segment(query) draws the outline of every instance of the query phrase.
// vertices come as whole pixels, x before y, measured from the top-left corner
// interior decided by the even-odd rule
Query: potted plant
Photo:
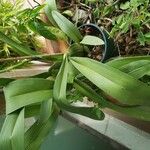
[[[147,100],[150,98],[149,89],[150,91],[149,82],[149,69],[150,56],[138,56],[121,58],[115,59],[104,64],[98,61],[87,58],[87,54],[89,51],[88,45],[100,45],[105,43],[98,37],[87,35],[83,37],[77,27],[76,27],[58,11],[56,6],[55,1],[49,1],[54,5],[48,5],[49,11],[48,17],[53,25],[54,25],[67,35],[69,43],[70,43],[68,49],[65,54],[45,55],[36,54],[36,55],[29,53],[31,50],[7,37],[4,33],[0,32],[0,40],[7,43],[19,52],[23,52],[29,56],[19,58],[30,60],[36,59],[48,62],[52,61],[55,63],[50,68],[48,72],[34,76],[16,80],[14,79],[1,79],[0,82],[4,92],[6,103],[6,118],[1,131],[0,142],[1,149],[39,149],[40,146],[44,139],[52,128],[62,109],[63,110],[82,115],[97,120],[103,120],[105,116],[102,110],[104,108],[109,108],[138,119],[150,121],[149,108],[150,102]],[[44,31],[48,32],[47,27],[38,17],[30,26],[35,32],[39,33],[43,36],[47,36]],[[85,96],[94,103],[94,107],[79,107],[72,105],[78,100],[82,101]],[[26,132],[24,129],[24,121],[26,117],[30,117],[32,116],[36,116],[36,121]],[[39,30],[39,25],[42,25],[44,30]],[[57,36],[52,33],[51,31],[50,38]]]

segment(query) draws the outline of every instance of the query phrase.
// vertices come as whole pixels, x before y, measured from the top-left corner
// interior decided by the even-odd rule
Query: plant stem
[[[0,62],[12,61],[19,60],[29,59],[30,60],[45,60],[49,61],[47,60],[52,61],[61,61],[63,57],[63,54],[62,53],[58,53],[56,54],[48,54],[36,55],[28,56],[16,57],[6,58],[2,58],[1,57]]]

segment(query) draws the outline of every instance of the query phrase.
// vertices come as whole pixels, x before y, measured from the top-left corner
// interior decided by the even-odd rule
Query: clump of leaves
[[[37,44],[35,44],[35,34],[32,33],[27,27],[27,23],[30,19],[33,14],[33,10],[31,14],[31,10],[28,9],[24,10],[23,9],[24,0],[17,0],[13,2],[11,1],[6,0],[2,0],[0,3],[0,19],[1,17],[0,24],[0,31],[4,33],[8,36],[15,41],[19,43],[29,45],[27,46],[31,47],[34,51],[36,46],[37,48]],[[16,56],[16,54],[9,45],[3,42],[0,42],[0,57],[5,57]],[[37,13],[36,11],[35,13]]]
[[[12,40],[22,45],[22,44],[31,49],[31,53],[32,55],[34,51],[38,51],[41,47],[42,49],[43,44],[39,39],[39,37],[37,33],[35,33],[31,30],[30,30],[28,26],[31,20],[32,20],[36,17],[40,16],[40,10],[44,7],[42,6],[38,6],[34,8],[24,8],[24,0],[17,0],[13,1],[5,0],[1,0],[0,5],[0,32],[3,32],[5,35],[6,36],[10,37]],[[0,41],[0,58],[3,58],[20,56],[20,53],[17,52],[16,48],[11,46],[4,41]],[[3,62],[3,63],[0,67],[0,69],[4,71],[9,70],[12,68],[16,68],[23,65],[25,61],[19,61],[14,60],[13,62]],[[1,38],[5,39],[4,38],[4,37],[0,37]]]
[[[150,41],[149,35],[150,25],[149,27],[150,21],[150,15],[149,11],[150,7],[149,0],[133,0],[125,1],[127,0],[123,1],[114,1],[99,3],[98,5],[99,7],[94,10],[95,17],[96,17],[99,24],[107,28],[110,32],[111,36],[115,38],[116,42],[118,42],[120,50],[122,55],[141,54],[147,54],[149,53]]]
[[[150,37],[149,39],[150,31],[149,33],[150,28],[149,23],[150,25],[150,15],[149,11],[150,7],[149,0],[132,0],[124,3],[120,3],[117,7],[119,8],[117,9],[123,12],[121,13],[113,19],[113,24],[112,22],[113,27],[111,31],[111,35],[116,37],[117,40],[124,40],[120,37],[123,36],[126,44],[125,51],[128,53],[136,48],[138,48],[143,47],[143,51],[145,49],[148,53],[148,47],[150,46]],[[133,46],[133,48],[131,47],[130,49],[130,46]],[[144,48],[145,45],[147,48]],[[126,37],[126,38],[124,37],[125,35]]]
[[[56,121],[61,110],[67,111],[88,117],[97,120],[103,120],[105,116],[101,108],[109,108],[129,116],[146,121],[150,121],[150,92],[149,80],[150,72],[150,56],[129,57],[114,59],[104,64],[101,62],[88,58],[80,52],[84,51],[85,44],[92,45],[97,41],[98,44],[102,44],[102,41],[91,36],[82,36],[77,27],[73,24],[59,12],[56,7],[55,0],[52,0],[48,2],[54,5],[48,5],[49,10],[48,14],[49,20],[59,28],[73,43],[70,44],[65,54],[57,54],[49,56],[42,55],[34,55],[34,53],[31,53],[31,49],[24,46],[12,40],[4,34],[0,32],[1,41],[4,41],[11,46],[16,48],[18,52],[28,55],[32,54],[29,59],[34,57],[42,59],[42,61],[53,61],[54,63],[47,72],[34,76],[21,79],[8,79],[6,78],[0,79],[0,86],[4,87],[3,90],[5,95],[6,107],[6,117],[0,135],[0,146],[2,150],[10,149],[11,150],[28,150],[39,149],[44,139],[48,134]],[[81,100],[85,97],[88,97],[93,102],[94,106],[90,107],[83,107],[75,106],[74,104],[77,100]],[[36,116],[36,121],[25,131],[25,118],[33,117]],[[36,32],[43,34],[37,27]],[[51,33],[49,38],[54,38],[53,33]],[[46,27],[43,31],[48,31]],[[111,101],[111,99],[115,100],[115,103]],[[90,39],[94,38],[94,42]],[[76,94],[76,96],[72,95]]]
[[[98,24],[100,26],[102,26],[107,29],[118,44],[118,46],[120,50],[121,55],[145,54],[149,54],[150,42],[150,5],[149,0],[116,0],[118,1],[112,0],[82,0],[76,1],[72,0],[69,5],[70,7],[66,9],[70,11],[75,15],[71,15],[74,17],[69,16],[69,12],[64,14],[66,15],[75,22],[79,24],[79,25],[90,21],[91,22]],[[66,12],[65,6],[64,9],[60,9]]]

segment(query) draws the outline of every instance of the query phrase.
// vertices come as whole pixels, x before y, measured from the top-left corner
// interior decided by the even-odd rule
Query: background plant
[[[40,11],[42,7],[42,6],[31,9],[29,8],[26,9],[22,6],[24,6],[24,0],[16,0],[12,2],[12,1],[5,0],[1,0],[0,5],[0,31],[4,33],[9,37],[14,40],[14,41],[25,45],[34,51],[38,51],[43,46],[42,42],[39,42],[38,35],[28,28],[28,24],[30,21],[30,20],[35,18],[36,17],[40,16]],[[16,50],[6,43],[2,41],[0,41],[0,57],[2,58],[15,57],[21,55],[15,51]],[[24,63],[14,61],[14,64],[12,61],[11,64],[8,62],[3,63],[3,65],[1,65],[1,70],[5,68],[6,70],[7,66],[13,65],[18,66],[19,66]]]
[[[148,54],[149,54],[150,40],[149,35],[150,25],[149,27],[150,21],[150,12],[149,14],[150,5],[149,0],[116,0],[118,1],[112,0],[81,0],[77,1],[71,0],[73,1],[64,1],[63,5],[62,3],[60,9],[68,18],[69,18],[80,25],[89,21],[97,24],[107,29],[118,44],[118,45],[121,55]],[[64,7],[67,5],[68,3],[68,7]]]

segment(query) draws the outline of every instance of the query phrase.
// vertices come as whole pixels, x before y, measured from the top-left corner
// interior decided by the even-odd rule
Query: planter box
[[[56,128],[51,132],[43,144],[41,148],[41,150],[48,150],[50,149],[55,150],[59,150],[60,148],[63,150],[102,150],[106,150],[125,149],[127,149],[122,146],[111,140],[102,136],[97,136],[91,133],[87,130],[84,130],[80,125],[80,127],[75,124],[76,123],[71,122],[66,119],[62,117],[59,117],[58,120]]]

